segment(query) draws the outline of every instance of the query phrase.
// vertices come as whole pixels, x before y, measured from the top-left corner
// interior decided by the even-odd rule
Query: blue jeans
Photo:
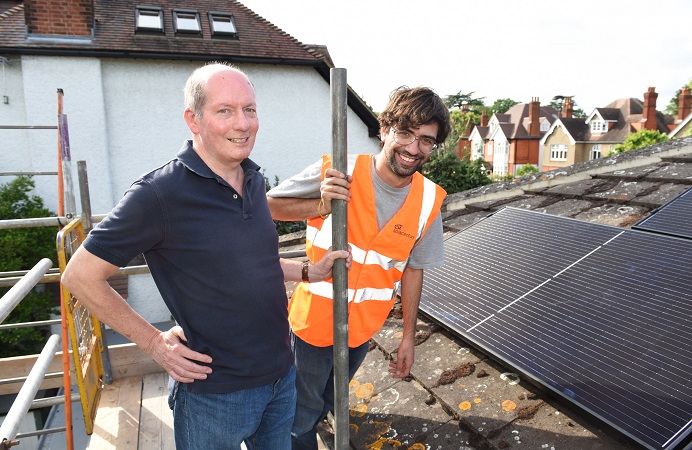
[[[316,347],[309,344],[292,334],[292,344],[297,367],[296,379],[297,399],[296,412],[291,433],[293,450],[317,450],[317,426],[329,411],[333,410],[334,398],[334,369],[333,347]],[[369,341],[358,347],[349,349],[349,379],[350,381],[368,353]]]
[[[295,382],[296,369],[293,365],[285,377],[267,385],[224,394],[201,394],[189,392],[185,383],[177,383],[169,397],[169,404],[173,404],[175,442],[177,450],[220,449],[239,449],[243,441],[248,450],[290,450],[291,436],[290,432],[294,417],[296,397]]]

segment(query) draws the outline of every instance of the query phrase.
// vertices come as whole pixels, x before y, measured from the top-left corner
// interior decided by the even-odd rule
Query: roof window
[[[198,34],[201,34],[201,25],[199,13],[195,10],[181,9],[173,9],[173,20],[175,33]]]
[[[233,15],[229,13],[219,12],[213,12],[211,11],[208,13],[212,36],[221,36],[237,38],[237,30],[235,24]]]
[[[162,9],[157,7],[137,6],[136,9],[136,31],[155,31],[164,32],[163,13]]]

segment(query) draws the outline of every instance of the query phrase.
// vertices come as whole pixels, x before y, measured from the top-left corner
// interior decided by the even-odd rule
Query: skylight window
[[[164,28],[163,21],[163,12],[161,8],[153,7],[136,7],[136,30],[141,31],[158,31],[163,32]]]
[[[220,36],[237,37],[237,30],[235,24],[233,15],[229,13],[217,12],[209,12],[209,21],[211,28],[212,36]]]
[[[191,10],[173,9],[173,19],[175,31],[177,33],[184,33],[201,34],[201,24],[199,14],[196,10]]]

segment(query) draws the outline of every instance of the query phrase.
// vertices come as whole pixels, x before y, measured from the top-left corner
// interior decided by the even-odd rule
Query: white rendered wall
[[[106,213],[116,204],[130,184],[142,174],[163,164],[174,156],[190,133],[183,119],[183,86],[190,73],[199,66],[199,62],[36,56],[9,57],[11,63],[5,66],[5,77],[10,105],[0,104],[0,124],[27,125],[57,125],[57,88],[64,89],[63,111],[68,118],[74,188],[78,212],[81,211],[77,187],[77,160],[86,160],[89,177],[91,207],[94,214]],[[312,68],[260,65],[241,65],[256,87],[260,129],[251,158],[261,166],[272,184],[276,175],[283,181],[318,159],[321,154],[331,152],[331,118],[329,84]],[[11,148],[0,153],[0,171],[57,171],[57,132],[50,130],[0,130],[4,138],[11,142]],[[367,128],[355,114],[348,108],[347,127],[348,151],[352,153],[375,153],[379,151],[377,137],[368,137]],[[56,177],[35,177],[38,193],[50,209],[57,211]]]
[[[87,163],[91,209],[94,214],[105,214],[116,204],[133,181],[143,174],[165,163],[175,156],[190,133],[183,119],[183,85],[190,74],[201,62],[99,58],[3,55],[11,61],[5,67],[1,94],[9,96],[9,104],[0,103],[0,125],[57,125],[57,88],[64,89],[63,112],[68,118],[73,184],[78,214],[81,210],[78,186],[77,161],[83,160]],[[283,181],[331,150],[330,86],[313,68],[261,65],[240,65],[241,69],[248,74],[256,89],[260,129],[251,158],[263,168],[272,185],[276,176]],[[57,171],[57,130],[0,130],[5,148],[0,153],[0,172],[21,171]],[[147,320],[154,322],[169,320],[170,316],[150,276],[129,276],[129,303]],[[349,107],[347,119],[348,153],[377,153],[379,149],[377,137],[369,137],[366,126]],[[43,198],[47,207],[57,213],[57,176],[36,176],[36,194]],[[8,182],[12,177],[0,177],[0,183]]]
[[[88,155],[87,163],[90,172],[90,191],[99,193],[91,198],[92,208],[106,208],[103,198],[110,197],[111,181],[107,164],[108,146],[100,61],[94,58],[81,58],[21,56],[21,74],[25,117],[22,125],[57,125],[57,91],[59,87],[64,90],[63,113],[67,115],[72,165],[73,188],[79,210],[79,195],[78,191],[76,161]],[[42,171],[57,171],[57,131],[29,130],[28,135],[29,148],[23,150],[31,161],[29,170]],[[51,210],[57,211],[57,177],[35,177],[37,193]],[[92,170],[99,176],[91,176]]]
[[[152,277],[148,273],[128,276],[128,303],[143,317],[151,323],[165,322],[170,321],[172,317],[160,294]]]

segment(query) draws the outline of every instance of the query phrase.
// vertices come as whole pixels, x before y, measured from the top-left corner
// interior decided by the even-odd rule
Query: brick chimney
[[[692,96],[688,87],[682,89],[680,94],[678,98],[679,103],[678,107],[677,122],[681,122],[683,120],[689,115],[692,110]]]
[[[643,126],[641,128],[651,130],[657,130],[656,111],[656,100],[658,95],[655,91],[655,87],[649,87],[647,92],[644,95],[643,117],[642,118]]]
[[[540,102],[538,97],[532,98],[530,105],[529,106],[529,117],[528,130],[529,136],[540,136],[540,122],[539,118],[540,110]]]
[[[77,37],[91,37],[94,19],[94,13],[93,0],[24,0],[25,20],[28,34],[44,36]]]
[[[573,102],[571,98],[569,97],[565,97],[563,101],[561,116],[563,118],[572,118],[573,116]]]
[[[488,118],[487,111],[485,110],[483,110],[481,114],[480,125],[480,126],[487,127],[488,125],[489,120]]]

